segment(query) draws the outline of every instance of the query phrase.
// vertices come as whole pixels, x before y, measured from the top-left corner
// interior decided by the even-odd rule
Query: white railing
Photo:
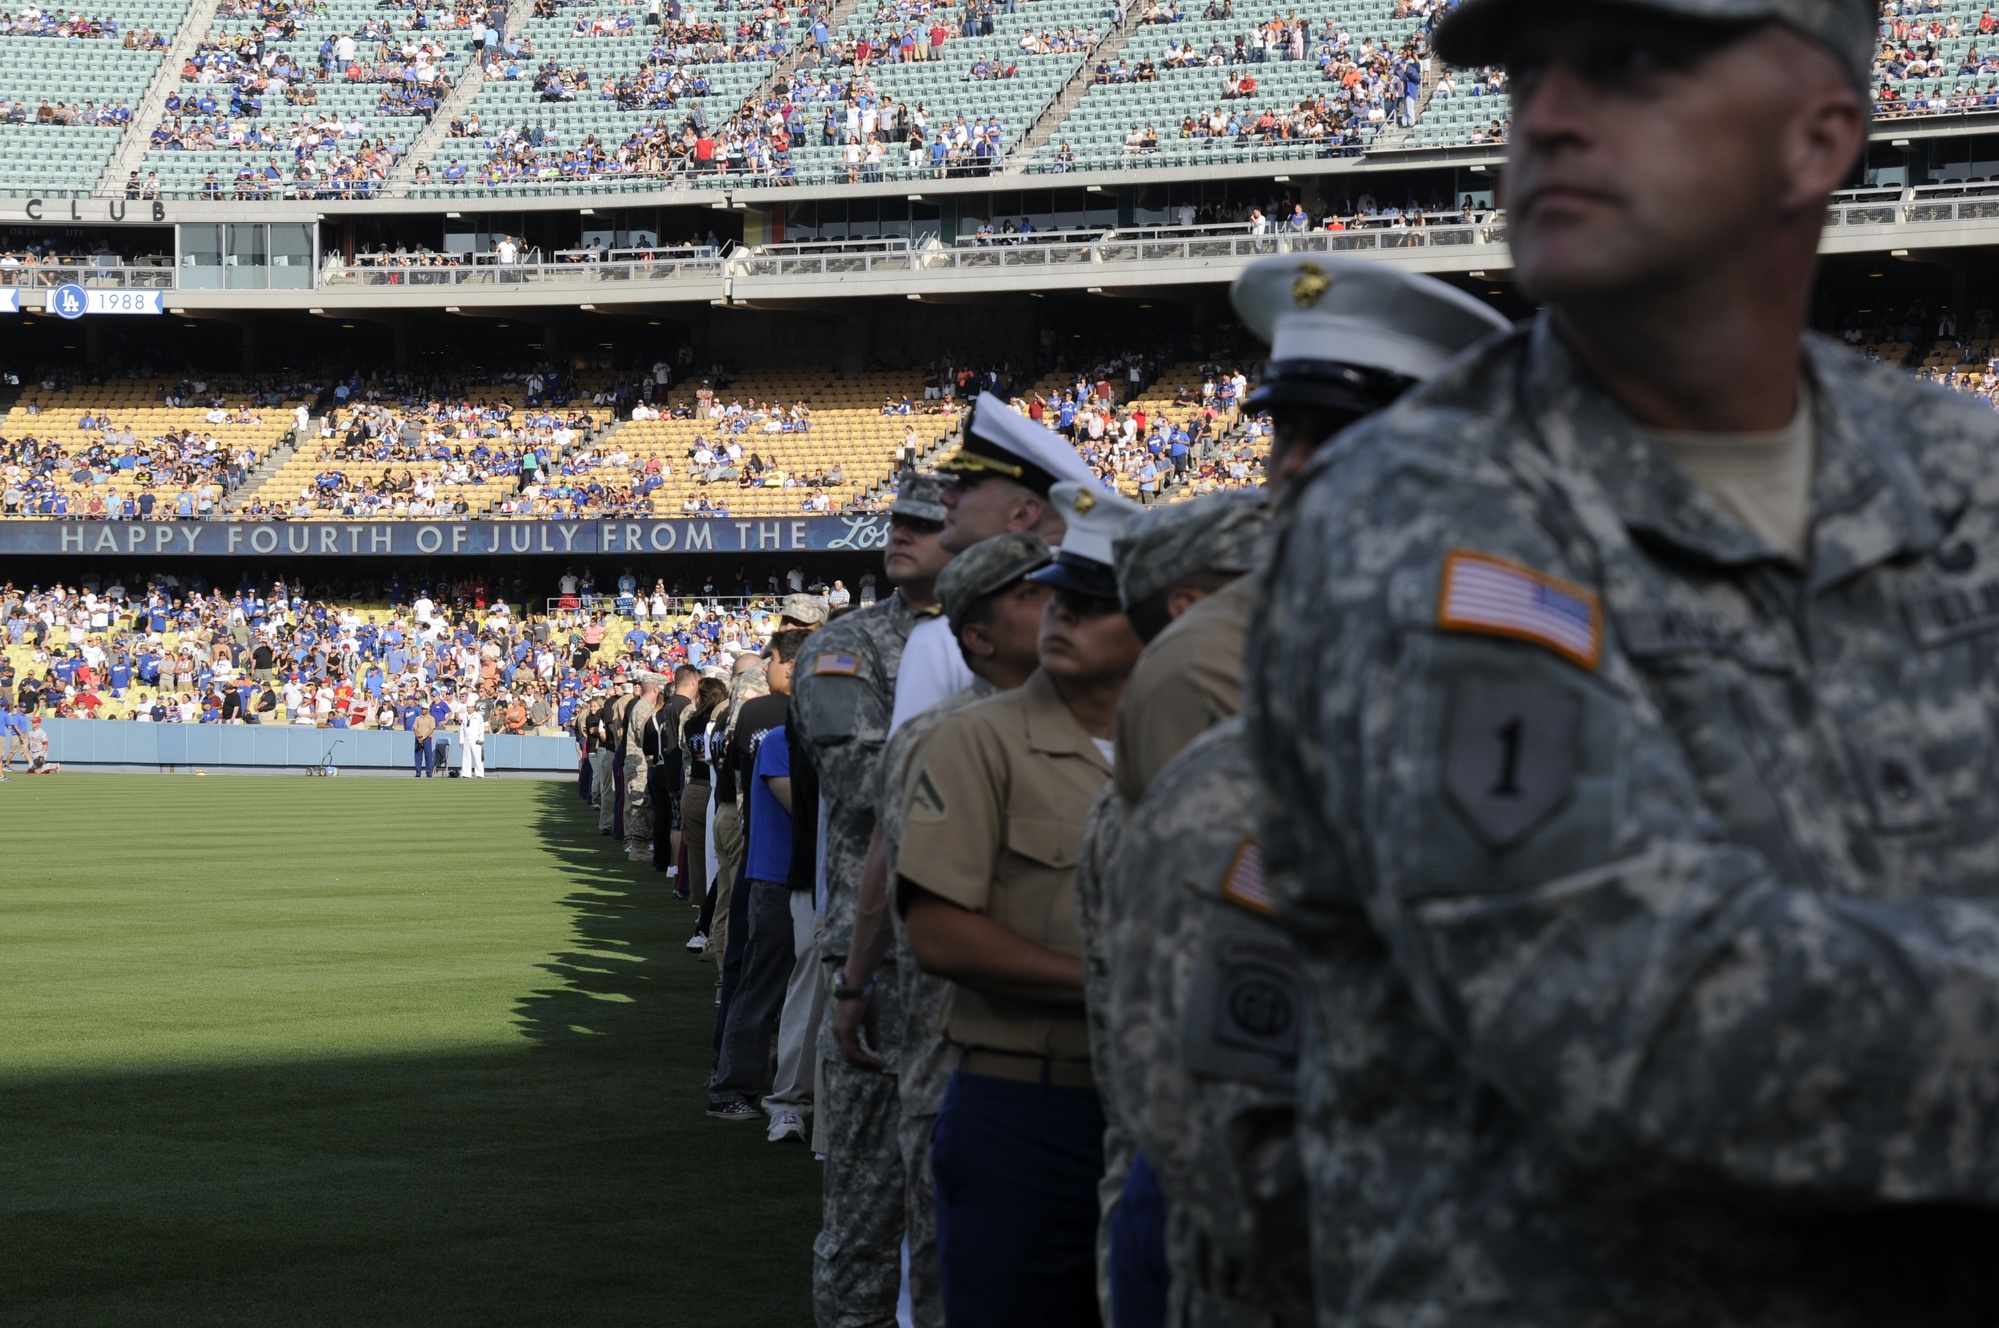
[[[1251,234],[1232,228],[1160,228],[1128,235],[1114,231],[1087,242],[898,247],[856,252],[816,253],[744,252],[729,264],[731,277],[753,278],[921,272],[1039,271],[1082,266],[1246,258],[1289,253],[1379,253],[1495,245],[1505,242],[1504,221],[1467,225]]]
[[[329,264],[320,270],[319,286],[324,289],[407,286],[421,288],[598,283],[646,283],[693,279],[717,280],[725,276],[726,260],[718,256],[694,258],[661,258],[595,262],[580,261],[419,265],[386,263],[346,266]]]
[[[176,287],[176,274],[170,259],[162,258],[153,263],[121,264],[104,264],[91,260],[29,266],[0,266],[0,286],[34,289],[52,289],[72,283],[94,288],[171,290]]]

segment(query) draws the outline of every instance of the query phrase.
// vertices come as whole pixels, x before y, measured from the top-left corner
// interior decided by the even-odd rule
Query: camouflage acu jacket
[[[917,619],[896,594],[872,606],[847,614],[811,636],[795,664],[790,723],[798,729],[818,775],[826,830],[821,845],[827,900],[826,920],[820,936],[821,957],[834,961],[845,956],[851,936],[855,895],[875,819],[876,767],[888,735],[895,680],[904,644]]]
[[[1566,352],[1546,320],[1488,346],[1327,448],[1299,488],[1253,626],[1245,720],[1262,797],[1261,836],[1282,918],[1304,950],[1308,1007],[1300,1103],[1321,1324],[1817,1324],[1989,1322],[1999,1310],[1999,1262],[1982,1255],[1999,1230],[1999,796],[1994,739],[1999,710],[1999,423],[1991,412],[1813,339],[1803,357],[1816,405],[1810,566],[1792,568],[1692,486]]]

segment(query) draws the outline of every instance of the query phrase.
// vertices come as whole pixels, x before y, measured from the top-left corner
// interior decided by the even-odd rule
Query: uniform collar
[[[1080,756],[1109,775],[1111,764],[1088,734],[1081,729],[1056,689],[1052,679],[1038,667],[1019,691],[1025,720],[1025,731],[1029,748],[1038,753]]]
[[[1544,311],[1534,323],[1522,388],[1524,406],[1558,462],[1589,473],[1626,527],[1651,542],[1667,544],[1699,560],[1720,566],[1741,566],[1779,556],[1685,476],[1572,355]],[[1880,418],[1891,404],[1877,400],[1840,351],[1817,337],[1806,338],[1803,365],[1814,391],[1811,588],[1818,591],[1888,558],[1932,549],[1943,533],[1909,458],[1890,443],[1906,422]]]

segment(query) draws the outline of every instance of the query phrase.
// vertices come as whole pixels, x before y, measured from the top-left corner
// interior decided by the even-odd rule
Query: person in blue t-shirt
[[[751,1099],[763,1090],[772,1028],[780,1016],[795,957],[796,929],[793,892],[788,883],[791,848],[791,775],[785,726],[768,729],[757,747],[748,794],[744,880],[749,892],[742,964],[726,1017],[717,1064],[709,1086],[708,1116],[726,1120],[761,1119]],[[772,661],[767,675],[790,666]],[[803,892],[807,910],[811,907],[809,892]]]

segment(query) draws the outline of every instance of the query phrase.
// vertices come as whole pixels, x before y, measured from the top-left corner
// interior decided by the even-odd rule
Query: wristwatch
[[[833,977],[833,995],[835,1000],[842,1001],[865,999],[873,993],[875,986],[873,982],[864,987],[856,987],[849,984],[843,971],[836,971]]]

